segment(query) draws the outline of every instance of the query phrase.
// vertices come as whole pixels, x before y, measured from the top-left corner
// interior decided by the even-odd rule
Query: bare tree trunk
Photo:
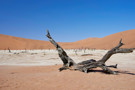
[[[50,35],[49,31],[47,29],[47,35],[46,35],[49,39],[51,43],[55,46],[58,52],[59,56],[63,62],[63,67],[59,69],[61,71],[67,69],[69,69],[69,67],[73,66],[77,65],[76,64],[67,54],[60,46],[61,45],[59,45],[54,41]]]
[[[8,50],[10,54],[11,52],[10,48],[9,47]]]
[[[118,45],[119,46],[117,46],[114,48],[108,51],[101,60],[98,61],[104,63],[114,54],[119,53],[129,53],[133,52],[133,51],[132,47],[131,49],[118,49],[123,45],[125,44],[122,43],[122,39],[121,39]]]
[[[63,62],[63,67],[59,69],[60,71],[68,69],[77,70],[87,73],[89,69],[95,68],[99,67],[103,69],[104,72],[111,74],[115,74],[117,73],[113,71],[108,68],[109,67],[117,68],[117,63],[116,65],[106,66],[105,63],[113,54],[120,53],[129,53],[133,52],[133,48],[127,49],[120,49],[121,46],[125,44],[122,43],[122,38],[120,41],[118,45],[114,48],[113,48],[106,53],[101,60],[95,61],[97,60],[92,59],[81,62],[77,64],[70,58],[67,54],[60,46],[61,45],[59,45],[54,41],[50,35],[49,31],[47,29],[47,35],[46,35],[49,39],[51,43],[55,46],[58,52],[59,56]]]

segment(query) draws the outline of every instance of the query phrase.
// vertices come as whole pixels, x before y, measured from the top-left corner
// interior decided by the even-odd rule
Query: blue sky
[[[127,30],[134,29],[135,29],[135,0],[0,0],[0,34],[4,34],[19,37],[32,39],[41,40],[49,40],[45,37],[46,31],[48,28],[52,36],[56,41],[61,42],[71,42],[80,40],[85,39],[91,37],[99,37],[99,38],[115,33]]]

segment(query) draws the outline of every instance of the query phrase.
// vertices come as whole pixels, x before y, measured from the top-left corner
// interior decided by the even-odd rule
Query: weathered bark
[[[62,66],[59,70],[61,71],[67,69],[69,69],[69,67],[77,65],[76,64],[67,54],[63,49],[63,48],[60,47],[60,45],[57,45],[59,44],[55,42],[50,35],[49,31],[47,29],[47,35],[46,35],[49,39],[51,43],[55,46],[58,52],[59,56],[63,62],[63,68]]]
[[[131,49],[120,49],[121,46],[125,44],[122,43],[122,39],[121,39],[118,45],[119,46],[117,46],[114,48],[108,51],[101,60],[98,61],[104,63],[114,54],[119,53],[129,53],[133,52],[133,51],[132,47]]]
[[[104,72],[111,74],[115,74],[117,73],[108,68],[109,67],[117,68],[117,63],[116,65],[106,66],[105,63],[113,54],[120,53],[129,53],[133,52],[133,49],[132,48],[128,49],[120,49],[121,46],[125,44],[122,43],[122,38],[120,41],[118,45],[110,50],[104,55],[102,59],[97,61],[93,59],[88,60],[81,62],[77,64],[70,58],[67,54],[60,46],[61,45],[57,45],[59,44],[55,42],[50,35],[49,31],[47,29],[47,35],[46,35],[49,39],[51,43],[55,46],[58,52],[59,56],[63,62],[63,67],[59,69],[60,71],[68,69],[77,70],[87,73],[89,69],[95,68],[99,67],[103,69]]]

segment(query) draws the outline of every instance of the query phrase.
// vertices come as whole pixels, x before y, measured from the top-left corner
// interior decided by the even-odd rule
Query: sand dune
[[[75,42],[70,42],[62,43],[61,41],[60,45],[64,48],[66,49],[83,48],[87,48],[104,49],[109,49],[117,45],[121,37],[124,40],[122,41],[126,44],[121,48],[135,48],[135,29],[131,29],[133,30],[129,30],[117,33],[101,38],[90,38],[82,40]],[[13,49],[54,49],[54,47],[50,42],[46,41],[37,40],[27,39],[16,37],[0,34],[0,42],[1,42],[0,46],[0,50],[3,50],[8,48]]]
[[[29,39],[25,39],[23,38],[10,36],[6,35],[0,34],[0,43],[1,41],[0,47],[1,51],[3,49],[11,48],[9,49],[15,49],[13,50],[18,49],[45,49],[54,48],[53,45],[49,44],[51,43],[47,41],[35,40]]]
[[[112,48],[117,45],[120,39],[122,38],[123,39],[123,43],[126,44],[121,48],[135,48],[135,29],[131,30],[129,30],[127,31],[121,32],[107,36],[98,40],[92,44],[91,43],[91,47],[94,47],[98,49],[108,49]]]

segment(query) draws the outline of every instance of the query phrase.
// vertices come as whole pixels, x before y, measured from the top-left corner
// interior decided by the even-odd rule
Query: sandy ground
[[[2,50],[0,52],[0,90],[135,90],[135,84],[134,86],[135,80],[135,52],[126,54],[118,54],[114,55],[108,60],[106,64],[109,65],[118,64],[118,69],[113,69],[113,70],[118,72],[118,75],[112,75],[104,74],[101,69],[97,68],[87,74],[83,73],[84,72],[66,70],[66,71],[59,72],[57,68],[60,68],[62,63],[60,59],[57,54],[57,50],[26,50],[28,51],[20,50],[12,50],[10,54],[8,51]],[[75,50],[65,50],[68,54],[75,62],[79,62],[84,60],[93,59],[91,58],[98,60],[108,51],[106,50],[87,50],[85,51],[83,50],[75,52]]]

